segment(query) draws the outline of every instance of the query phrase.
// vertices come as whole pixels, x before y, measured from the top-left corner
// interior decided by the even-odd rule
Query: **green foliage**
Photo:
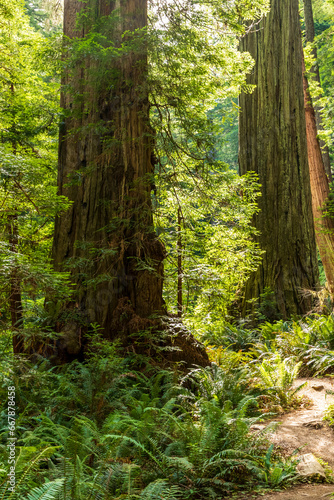
[[[245,83],[246,73],[250,71],[253,63],[248,53],[238,52],[236,35],[244,32],[245,26],[241,20],[260,15],[267,7],[267,3],[242,4],[216,6],[215,2],[196,3],[186,2],[183,11],[177,3],[153,2],[152,25],[150,29],[150,62],[149,77],[151,108],[151,124],[155,131],[156,154],[157,160],[155,182],[155,220],[158,234],[165,243],[168,253],[166,263],[165,296],[169,309],[175,311],[177,304],[177,277],[182,279],[184,317],[197,331],[205,321],[216,322],[218,318],[226,313],[226,308],[251,271],[257,267],[261,253],[250,237],[255,233],[250,222],[255,212],[259,187],[254,176],[240,177],[228,168],[228,161],[235,170],[236,158],[236,144],[232,155],[223,144],[227,139],[229,124],[232,119],[234,139],[236,131],[236,105],[232,104]],[[182,262],[180,270],[177,265],[180,258]]]
[[[198,172],[193,179],[185,169],[160,175],[160,180],[167,180],[166,186],[161,186],[158,192],[158,202],[155,213],[158,233],[164,242],[168,252],[165,275],[165,297],[170,310],[175,309],[177,302],[177,263],[179,252],[181,252],[184,305],[184,313],[189,325],[198,330],[203,323],[214,328],[216,323],[225,315],[227,306],[233,299],[237,290],[241,287],[249,273],[257,267],[261,253],[251,237],[254,231],[250,224],[251,218],[256,210],[257,184],[253,178],[248,176],[241,178],[231,171],[221,171],[212,167],[208,173]],[[177,242],[180,238],[183,249],[178,249]],[[178,215],[181,211],[181,225],[178,227]]]
[[[228,164],[233,170],[238,171],[238,146],[239,142],[238,135],[238,125],[239,109],[236,98],[226,99],[217,104],[215,108],[207,112],[208,118],[212,123],[215,134],[214,142],[215,146],[211,157],[216,161],[222,162],[224,164]]]
[[[283,355],[287,356],[292,355],[303,362],[302,373],[318,375],[322,374],[329,373],[333,370],[334,364],[333,340],[334,332],[334,318],[332,314],[328,316],[316,316],[302,321],[293,323],[290,331],[282,334],[278,341],[279,348]]]
[[[324,420],[332,427],[334,426],[334,404],[329,404],[325,412]]]
[[[259,340],[255,341],[249,353],[257,359],[266,356],[280,356],[281,360],[293,359],[297,362],[302,362],[299,373],[303,376],[322,375],[333,372],[334,361],[333,344],[334,321],[333,314],[330,315],[316,315],[297,321],[285,321],[281,320],[272,324],[267,322],[259,326]]]
[[[33,447],[24,447],[16,448],[16,452],[19,451],[15,466],[15,488],[11,487],[8,479],[7,478],[7,470],[2,470],[2,479],[5,484],[1,488],[0,492],[2,500],[9,500],[18,498],[18,493],[25,494],[31,487],[32,489],[30,494],[35,495],[51,495],[58,490],[57,484],[53,484],[49,489],[44,487],[40,489],[36,484],[36,476],[40,469],[41,462],[53,455],[57,447],[48,446],[40,451]],[[7,458],[7,453],[5,452],[4,457],[6,461]],[[47,496],[43,497],[47,500]]]
[[[1,16],[0,44],[2,52],[2,65],[0,73],[0,132],[1,136],[0,155],[0,257],[2,261],[0,271],[0,306],[2,327],[6,327],[9,322],[27,338],[33,334],[36,319],[41,315],[41,305],[46,294],[51,293],[60,297],[68,295],[66,288],[66,277],[53,272],[50,262],[49,254],[55,216],[68,207],[65,198],[57,196],[55,184],[56,174],[57,134],[57,125],[59,113],[58,94],[59,87],[56,62],[59,55],[58,47],[51,38],[47,39],[29,26],[29,19],[25,13],[21,1],[12,6],[13,17]],[[15,309],[23,314],[24,323],[14,324],[9,312]],[[8,307],[8,299],[13,293],[14,289],[20,297],[15,306]]]
[[[266,389],[266,390],[273,403],[280,405],[284,409],[286,409],[293,405],[297,392],[301,390],[306,384],[305,382],[297,387],[293,387],[293,383],[297,376],[303,362],[296,363],[293,359],[286,358],[282,359],[278,353],[270,357],[266,357],[258,367],[259,385]]]
[[[322,116],[322,123],[324,130],[319,133],[320,137],[325,141],[328,146],[331,158],[333,160],[333,107],[332,98],[334,85],[332,68],[334,51],[333,40],[333,18],[334,16],[333,3],[329,0],[322,1],[316,0],[313,6],[315,30],[316,37],[313,45],[307,44],[305,51],[305,60],[306,68],[309,72],[316,62],[319,69],[321,82],[320,86],[311,78],[309,78],[310,90],[313,101],[319,108]],[[313,46],[317,48],[318,61],[314,61],[311,54]]]
[[[253,176],[236,176],[237,115],[236,96],[241,89],[247,90],[245,79],[253,64],[249,55],[237,52],[238,37],[245,32],[244,20],[258,19],[268,8],[268,2],[184,2],[182,9],[177,2],[152,1],[149,28],[125,35],[119,48],[110,36],[118,16],[102,17],[83,39],[64,40],[64,47],[74,56],[66,62],[68,71],[76,71],[78,65],[93,59],[91,84],[94,93],[114,85],[119,72],[110,69],[110,60],[122,58],[127,52],[148,49],[148,72],[143,93],[148,94],[157,160],[152,181],[156,228],[167,249],[165,296],[169,310],[176,312],[178,261],[180,254],[185,322],[206,342],[210,356],[218,363],[204,369],[196,367],[181,379],[179,373],[149,368],[144,357],[135,356],[137,368],[141,362],[142,371],[133,370],[133,357],[124,360],[118,353],[118,346],[99,338],[97,325],[92,325],[85,363],[77,362],[55,368],[46,360],[13,359],[10,350],[10,334],[19,328],[27,345],[39,334],[45,296],[61,300],[70,296],[69,277],[52,272],[49,258],[54,219],[69,204],[56,194],[55,183],[57,136],[57,122],[65,118],[58,108],[59,64],[59,43],[50,34],[56,30],[51,0],[35,0],[28,3],[26,15],[20,2],[0,2],[0,44],[2,51],[0,114],[1,143],[0,150],[1,259],[0,280],[1,321],[0,412],[1,445],[0,450],[1,498],[54,499],[203,499],[216,499],[236,489],[258,485],[279,487],[295,478],[295,462],[278,460],[266,438],[272,427],[256,435],[250,432],[250,426],[262,417],[258,406],[264,398],[285,409],[292,405],[300,388],[292,387],[301,365],[311,373],[326,373],[334,368],[334,316],[320,316],[293,322],[264,322],[275,318],[269,289],[256,312],[257,328],[246,328],[247,323],[231,325],[224,320],[227,308],[260,260],[261,252],[252,239],[255,232],[250,221],[257,212],[258,180]],[[16,386],[17,484],[15,495],[8,489],[6,443],[8,435],[7,386]],[[8,299],[13,282],[22,293],[23,321],[11,329]],[[68,89],[81,112],[89,110],[89,96]],[[99,251],[91,246],[88,253],[91,258],[110,256],[114,250]],[[90,260],[82,258],[69,263],[83,272]],[[154,335],[145,333],[137,342],[155,343]],[[110,277],[102,275],[84,284],[93,286]],[[89,24],[90,9],[77,23]],[[51,329],[46,330],[46,341],[56,341]],[[79,169],[73,183],[80,184],[83,174]],[[95,126],[99,135],[106,132],[100,123]],[[117,227],[119,219],[109,222]]]
[[[56,500],[59,498],[59,494],[62,488],[64,483],[64,479],[59,479],[47,483],[39,487],[33,489],[27,496],[27,500]]]
[[[26,14],[28,15],[32,27],[37,31],[42,31],[44,35],[49,35],[55,32],[61,31],[61,27],[63,4],[60,0],[24,0]]]
[[[218,323],[214,326],[218,329],[214,329],[203,334],[202,341],[212,346],[220,347],[218,346],[226,347],[235,351],[239,351],[248,352],[254,344],[259,338],[259,332],[254,329],[247,329],[240,325],[235,325],[224,322]]]
[[[252,388],[249,382],[249,372],[245,365],[241,366],[230,364],[224,367],[214,364],[204,369],[195,369],[189,372],[183,381],[190,381],[196,396],[202,398],[215,402],[218,406],[222,407],[225,403],[230,402],[235,409],[243,401],[248,401],[249,406],[253,411],[256,406],[256,402],[254,398]]]
[[[16,496],[23,498],[89,499],[98,498],[158,498],[209,499],[240,486],[245,487],[255,483],[275,485],[289,479],[291,465],[277,463],[268,449],[266,434],[254,435],[249,432],[250,426],[260,418],[256,413],[256,399],[250,394],[245,396],[248,374],[229,373],[217,366],[193,370],[178,383],[175,373],[161,370],[147,375],[131,370],[126,361],[119,358],[114,347],[103,355],[106,345],[95,338],[92,344],[91,359],[82,365],[75,363],[56,369],[48,367],[47,363],[33,365],[19,360],[9,363],[3,356],[2,365],[1,412],[2,444],[6,444],[7,434],[6,393],[8,384],[16,385],[17,416],[16,425],[18,458]],[[0,449],[0,462],[6,464],[7,448],[3,445]],[[5,484],[2,499],[13,498]],[[3,468],[4,479],[8,472]]]
[[[283,483],[288,483],[294,480],[296,476],[296,470],[297,460],[289,462],[282,462],[277,464],[273,464],[271,458],[274,450],[274,446],[275,445],[271,444],[265,456],[263,461],[265,470],[263,472],[263,480],[270,486],[274,488],[279,487]]]
[[[157,190],[155,199],[156,227],[168,250],[165,293],[169,308],[173,313],[176,305],[175,242],[179,236],[182,241],[182,277],[186,319],[197,328],[209,313],[211,322],[216,322],[226,311],[226,307],[251,271],[257,267],[261,253],[252,240],[253,230],[250,223],[256,209],[258,185],[254,176],[240,178],[227,167],[228,161],[235,170],[236,162],[237,108],[235,100],[253,64],[249,54],[238,52],[238,37],[244,33],[246,21],[260,18],[268,9],[268,1],[224,3],[218,6],[215,1],[179,4],[160,0],[151,2],[148,27],[144,29],[123,33],[121,42],[115,40],[114,32],[120,20],[117,9],[109,16],[98,16],[93,4],[86,2],[78,18],[78,27],[84,27],[85,37],[63,40],[63,65],[69,78],[77,81],[79,67],[83,69],[82,82],[89,81],[89,95],[69,85],[63,85],[63,92],[71,96],[73,107],[69,112],[74,118],[88,112],[95,95],[103,95],[116,85],[119,74],[116,63],[130,53],[140,54],[147,50],[148,66],[144,84],[137,88],[138,95],[148,97],[151,111],[152,140],[155,144],[157,160],[155,185]],[[68,297],[67,277],[52,273],[49,258],[54,219],[63,210],[69,209],[66,200],[56,195],[55,170],[57,123],[69,116],[58,108],[59,70],[61,66],[59,40],[55,35],[59,19],[57,2],[52,0],[33,0],[24,4],[10,4],[4,13],[1,46],[4,50],[4,66],[0,75],[3,99],[0,103],[0,120],[3,148],[0,152],[2,175],[0,202],[4,206],[0,251],[5,263],[0,280],[3,285],[0,297],[2,320],[5,326],[21,332],[27,342],[34,333],[45,297],[58,301]],[[80,272],[84,286],[97,286],[101,281],[110,280],[109,274],[87,278],[86,270],[92,259],[78,258],[68,263],[68,269]],[[115,139],[111,139],[110,124],[101,122],[91,124],[110,147]],[[15,322],[12,304],[7,304],[13,288],[21,298],[15,306],[24,316]],[[80,184],[84,175],[79,168],[69,183]],[[181,228],[176,223],[179,209],[183,212]],[[71,132],[86,134],[90,126],[85,127]],[[107,249],[101,257],[107,258],[114,250]],[[114,219],[109,224],[116,227],[121,222]],[[15,13],[16,22],[9,23]],[[228,140],[232,133],[233,145]]]
[[[204,337],[210,358],[218,364],[225,373],[224,385],[228,386],[230,380],[234,390],[234,397],[237,397],[238,389],[244,394],[256,394],[256,385],[262,395],[260,399],[262,407],[274,409],[274,405],[279,411],[298,404],[297,394],[304,384],[294,388],[293,382],[297,375],[306,376],[317,376],[332,373],[334,365],[333,337],[334,327],[334,320],[333,315],[313,315],[313,317],[304,318],[299,321],[285,321],[281,320],[274,323],[262,323],[255,329],[246,327],[247,323],[236,325],[222,324],[220,332],[206,333]]]

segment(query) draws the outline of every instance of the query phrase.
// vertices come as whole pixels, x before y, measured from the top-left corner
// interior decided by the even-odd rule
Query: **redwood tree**
[[[263,300],[261,296],[266,289],[273,290],[276,310],[284,318],[307,312],[311,306],[311,297],[305,290],[313,290],[318,284],[318,275],[314,227],[312,217],[310,182],[308,166],[302,79],[302,51],[297,0],[272,0],[270,13],[241,41],[243,50],[249,51],[255,60],[255,66],[248,78],[248,83],[257,86],[252,93],[243,93],[240,98],[240,170],[242,174],[251,171],[257,172],[261,185],[260,212],[255,218],[255,224],[259,232],[258,243],[265,252],[262,263],[246,284],[242,309],[243,314],[250,308],[249,299],[259,298],[260,305]]]
[[[315,34],[313,14],[312,0],[303,0],[304,10],[305,29],[306,41],[312,43],[314,42]],[[322,159],[323,163],[329,182],[332,182],[332,176],[331,169],[329,152],[328,147],[323,140],[319,139],[319,144],[321,148]],[[319,132],[323,129],[321,116],[319,107],[315,105],[314,109],[317,131]],[[312,69],[312,76],[320,85],[320,76],[319,67],[316,61],[315,65]],[[315,46],[312,51],[313,56],[317,61],[317,50]]]
[[[60,133],[58,185],[60,194],[72,201],[71,209],[57,218],[53,248],[55,270],[70,270],[74,289],[73,300],[59,311],[51,301],[51,311],[57,319],[56,328],[61,334],[57,356],[64,360],[81,357],[86,332],[90,325],[98,325],[104,337],[111,340],[120,336],[128,345],[134,340],[130,336],[140,331],[156,329],[157,320],[153,318],[166,313],[162,296],[164,247],[156,236],[153,226],[151,200],[153,165],[153,134],[149,122],[149,106],[146,81],[147,73],[147,45],[146,40],[147,0],[108,1],[101,0],[85,3],[78,0],[65,0],[64,13],[64,34],[72,42],[65,42],[65,69],[61,102],[65,117]],[[187,355],[188,362],[207,364],[207,357],[200,348],[196,348],[188,337],[181,347],[187,348],[187,354],[178,354],[178,360]]]
[[[334,264],[333,260],[334,250],[334,219],[329,212],[327,204],[330,193],[328,176],[326,174],[324,159],[317,134],[318,131],[317,126],[316,113],[312,103],[312,99],[309,90],[307,78],[304,73],[303,79],[307,142],[308,160],[309,166],[312,200],[312,206],[316,235],[316,239],[320,255],[324,268],[328,289],[331,295],[334,296]]]
[[[334,291],[334,264],[333,260],[334,250],[334,219],[327,213],[329,208],[325,206],[329,199],[330,191],[329,184],[332,180],[330,161],[328,149],[324,142],[319,139],[317,134],[322,129],[321,116],[318,107],[313,105],[303,62],[303,80],[306,126],[308,157],[312,197],[312,205],[316,235],[316,239],[320,255],[324,268],[328,289],[333,297]],[[312,0],[304,0],[304,9],[306,33],[306,39],[309,43],[314,41],[314,26],[312,6]],[[320,78],[319,69],[317,64],[312,69],[310,77],[314,79],[320,84]],[[312,56],[317,57],[317,52],[314,48]]]

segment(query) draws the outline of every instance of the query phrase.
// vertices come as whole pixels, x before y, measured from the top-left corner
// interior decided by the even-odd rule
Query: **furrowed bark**
[[[251,171],[258,173],[262,195],[259,200],[260,213],[254,219],[255,226],[260,232],[258,239],[259,245],[265,252],[262,263],[246,284],[240,314],[245,315],[254,308],[250,300],[258,299],[257,305],[264,304],[265,297],[261,296],[266,289],[274,291],[274,306],[278,317],[288,318],[295,314],[304,314],[312,308],[312,299],[304,290],[314,290],[318,285],[318,274],[315,238],[311,205],[310,179],[308,167],[302,74],[302,51],[297,0],[272,0],[270,13],[241,42],[242,49],[249,52],[255,60],[254,68],[246,83],[257,86],[252,93],[242,93],[240,97],[240,140],[239,161],[241,174]]]
[[[110,26],[107,33],[113,42],[116,50],[112,49],[106,60],[100,60],[90,53],[74,63],[71,70],[66,71],[63,80],[63,89],[70,88],[69,92],[62,91],[61,104],[67,114],[60,133],[58,188],[60,193],[73,202],[71,208],[56,220],[53,254],[55,269],[61,271],[69,269],[74,286],[74,299],[59,311],[54,311],[57,320],[56,329],[63,334],[57,347],[60,360],[66,360],[83,357],[86,332],[90,325],[97,325],[104,337],[110,340],[118,338],[136,352],[136,333],[146,331],[146,353],[150,351],[150,332],[156,331],[162,325],[158,318],[167,313],[162,296],[164,247],[154,232],[151,199],[154,135],[149,122],[149,105],[146,80],[147,72],[147,46],[146,42],[147,6],[146,0],[133,0],[121,1],[95,0],[86,5],[78,0],[65,0],[64,17],[64,33],[69,39],[82,38],[90,31],[92,26]],[[202,347],[195,347],[193,339],[175,341],[184,351],[176,356],[179,361],[188,357],[188,363],[208,364],[208,358]],[[77,24],[77,14],[88,8],[88,20]]]
[[[306,39],[307,42],[313,43],[315,38],[314,21],[313,15],[312,0],[303,0],[304,8],[305,29]],[[329,182],[333,181],[331,169],[329,152],[328,147],[325,142],[321,139],[319,139],[319,143],[321,150],[322,160]],[[318,106],[314,106],[314,110],[317,130],[319,132],[323,130],[321,117],[320,110]],[[315,81],[321,85],[319,69],[317,62],[313,68],[312,68],[311,72]],[[314,57],[316,61],[317,61],[317,50],[315,46],[312,51]]]
[[[183,290],[182,267],[182,235],[181,231],[182,217],[181,209],[178,207],[178,232],[177,247],[178,269],[178,273],[177,296],[177,305],[178,317],[181,318],[183,311]]]
[[[308,81],[305,75],[305,67],[303,62],[303,85],[306,123],[307,143],[308,158],[312,198],[312,206],[316,235],[316,239],[320,255],[324,268],[328,289],[333,297],[334,291],[334,218],[326,215],[326,203],[328,202],[330,192],[328,179],[323,162],[323,158],[317,134],[316,116],[308,86]]]

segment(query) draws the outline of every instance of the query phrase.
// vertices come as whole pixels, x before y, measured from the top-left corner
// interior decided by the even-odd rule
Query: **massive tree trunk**
[[[255,66],[246,83],[257,86],[252,93],[243,93],[240,98],[240,145],[239,158],[241,174],[254,170],[259,176],[262,196],[259,201],[260,212],[255,218],[255,225],[260,233],[258,239],[259,245],[265,252],[262,263],[246,284],[242,309],[242,315],[251,309],[248,300],[258,298],[261,306],[261,294],[268,288],[274,292],[276,311],[284,318],[310,311],[311,299],[306,290],[314,290],[318,283],[318,274],[315,239],[311,205],[310,179],[308,168],[302,74],[302,51],[297,0],[272,0],[270,13],[241,41],[242,49],[250,52],[255,61]]]
[[[149,123],[149,106],[146,83],[147,67],[147,54],[145,29],[147,22],[147,0],[132,0],[122,1],[94,0],[87,4],[78,0],[65,0],[64,13],[64,34],[70,38],[83,38],[93,27],[114,43],[116,50],[110,48],[95,55],[88,43],[88,54],[83,51],[83,60],[77,57],[64,76],[63,85],[70,90],[62,93],[61,104],[68,115],[63,124],[60,135],[58,193],[67,197],[73,202],[68,211],[57,218],[53,248],[53,258],[56,271],[70,269],[75,288],[73,301],[67,304],[60,314],[56,311],[58,329],[62,334],[58,350],[63,360],[82,356],[84,335],[91,324],[98,325],[105,338],[112,340],[118,337],[129,343],[133,342],[132,334],[145,330],[149,340],[149,332],[157,328],[157,317],[166,313],[162,296],[164,247],[154,233],[151,200],[153,132]],[[192,362],[206,364],[208,359],[201,349],[196,349],[191,342],[179,341],[184,343],[194,355]],[[191,356],[190,352],[177,355],[180,359]],[[84,15],[78,23],[76,15],[84,10]]]
[[[306,41],[312,43],[314,42],[315,35],[313,13],[312,0],[303,0],[304,8],[305,30],[306,37]],[[323,164],[328,178],[329,182],[332,182],[332,177],[330,161],[329,151],[327,146],[325,142],[320,138],[319,143],[321,150]],[[318,106],[315,106],[314,108],[317,130],[318,132],[323,130],[321,116],[320,111]],[[315,65],[312,69],[313,76],[316,81],[321,84],[320,78],[319,67],[316,61]],[[314,47],[312,52],[315,59],[317,62],[317,51],[315,47]]]
[[[316,235],[316,239],[320,255],[324,268],[329,291],[333,297],[334,293],[334,218],[326,216],[326,203],[329,199],[329,184],[332,180],[332,178],[328,148],[323,141],[319,140],[317,136],[318,131],[322,129],[320,112],[317,106],[313,106],[312,99],[309,90],[307,78],[304,73],[303,79],[305,111],[306,121],[308,156],[310,175],[312,198],[312,205]],[[306,41],[313,42],[315,37],[312,4],[312,0],[303,0],[306,32]],[[320,84],[319,66],[316,64],[312,69],[312,77]],[[315,47],[313,50],[313,55],[317,60],[317,52]],[[305,74],[305,68],[303,62],[303,71]]]
[[[317,133],[316,117],[309,91],[307,78],[304,73],[303,78],[304,94],[307,140],[308,158],[310,175],[312,198],[312,205],[314,221],[316,233],[316,239],[321,259],[324,267],[328,288],[332,296],[334,295],[334,218],[325,215],[327,210],[326,203],[329,199],[329,184],[324,165]],[[305,69],[303,64],[303,71]]]

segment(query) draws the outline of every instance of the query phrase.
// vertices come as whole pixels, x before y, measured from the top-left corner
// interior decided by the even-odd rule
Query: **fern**
[[[19,455],[16,461],[16,483],[15,488],[11,492],[9,489],[9,482],[7,481],[3,486],[1,490],[0,496],[0,500],[9,500],[14,499],[19,492],[28,484],[32,482],[32,474],[38,469],[40,461],[49,457],[53,455],[58,448],[56,447],[48,447],[40,451],[36,456],[36,451],[33,449],[35,456],[32,457],[23,469],[21,465],[22,461],[22,452],[18,447]]]
[[[27,496],[26,500],[57,500],[59,493],[62,488],[64,483],[64,479],[58,479],[47,483],[38,488],[34,488]]]
[[[302,363],[290,358],[282,359],[280,355],[277,352],[275,355],[262,361],[258,368],[258,372],[260,383],[260,385],[266,389],[273,399],[275,399],[285,408],[291,405],[296,394],[305,384],[293,389],[293,383],[297,376]]]
[[[162,498],[165,500],[176,500],[184,498],[184,490],[179,487],[180,486],[174,485],[169,485],[167,481],[163,479],[157,479],[157,480],[149,484],[140,494],[139,498],[143,500],[161,500]]]
[[[235,363],[233,372],[216,365],[206,368],[194,368],[178,385],[173,372],[161,371],[147,375],[116,364],[115,359],[103,359],[96,352],[89,362],[80,366],[76,363],[57,369],[57,374],[46,370],[38,384],[49,383],[49,401],[45,387],[45,399],[36,406],[30,398],[28,389],[19,388],[23,395],[17,401],[29,401],[20,423],[18,440],[26,446],[18,446],[17,481],[17,496],[27,499],[28,495],[40,495],[42,500],[55,495],[56,500],[107,500],[111,498],[148,499],[161,498],[175,500],[187,498],[212,499],[222,494],[222,489],[245,484],[254,477],[263,482],[272,475],[272,482],[284,481],[289,469],[283,464],[276,464],[270,457],[270,465],[266,465],[263,451],[268,430],[256,435],[250,433],[250,426],[261,417],[253,413],[257,403],[250,385],[250,368],[245,365],[245,358],[241,370]],[[17,500],[4,484],[0,492],[0,500]],[[287,376],[283,369],[278,375],[285,387],[294,373],[292,368]],[[35,379],[36,369],[27,367],[29,384]],[[54,412],[50,412],[51,400],[57,401]],[[235,362],[239,353],[233,353]],[[110,376],[110,387],[106,388],[108,380]],[[93,406],[100,406],[101,411]]]

